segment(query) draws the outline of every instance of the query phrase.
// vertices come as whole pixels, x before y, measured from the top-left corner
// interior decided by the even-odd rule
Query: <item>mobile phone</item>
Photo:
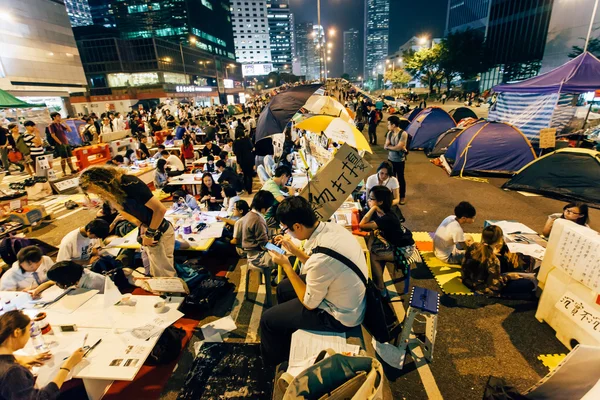
[[[267,250],[271,250],[281,254],[285,254],[285,251],[281,248],[269,242],[265,245],[265,247]]]

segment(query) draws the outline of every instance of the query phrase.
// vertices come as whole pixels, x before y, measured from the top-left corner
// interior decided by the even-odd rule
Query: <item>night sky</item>
[[[389,46],[390,52],[394,52],[411,37],[415,35],[427,34],[436,37],[441,37],[444,33],[448,0],[428,0],[424,2],[416,0],[390,0],[390,33]],[[361,37],[361,52],[363,47],[364,23],[364,0],[321,0],[321,21],[326,30],[332,27],[337,31],[333,39],[334,47],[331,64],[328,65],[331,77],[339,77],[343,71],[343,30],[354,28],[359,30]],[[295,22],[317,22],[317,0],[290,0],[290,9],[294,14]]]

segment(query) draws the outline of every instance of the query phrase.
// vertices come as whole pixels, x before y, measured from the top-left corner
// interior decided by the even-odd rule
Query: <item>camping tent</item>
[[[448,148],[445,155],[449,163],[453,160],[451,176],[462,175],[496,174],[500,173],[504,174],[513,173],[535,159],[535,154],[530,143],[520,130],[508,124],[481,121],[469,127],[459,134]]]
[[[465,118],[473,118],[477,119],[478,118],[475,112],[469,108],[467,107],[458,107],[458,108],[451,110],[449,114],[453,117],[457,124],[462,120]]]
[[[422,110],[422,108],[416,107],[413,110],[405,114],[404,117],[405,118],[412,122],[412,121]]]
[[[438,136],[449,129],[457,125],[451,116],[447,112],[440,108],[436,107],[431,107],[423,110],[416,116],[406,130],[409,135],[411,135],[412,139],[410,143],[410,149],[416,149],[430,146],[436,141]]]
[[[576,109],[574,103],[579,94],[600,89],[600,61],[590,53],[586,52],[557,68],[546,73],[520,82],[503,84],[495,86],[493,90],[499,94],[496,102],[490,110],[488,119],[492,121],[507,122],[517,127],[532,141],[539,141],[539,130],[548,127],[557,128],[558,134],[574,116]]]
[[[46,107],[46,104],[30,104],[21,100],[17,98],[11,94],[5,91],[0,89],[0,108],[29,108]]]
[[[596,208],[600,208],[600,159],[600,152],[584,149],[565,148],[547,154],[524,167],[502,186],[506,189],[517,190],[535,193],[567,201],[580,201],[585,202]]]
[[[461,127],[453,127],[448,130],[440,135],[437,139],[433,147],[429,147],[424,149],[427,157],[434,158],[439,157],[445,154],[449,146],[452,142],[456,136],[463,132],[467,128]]]

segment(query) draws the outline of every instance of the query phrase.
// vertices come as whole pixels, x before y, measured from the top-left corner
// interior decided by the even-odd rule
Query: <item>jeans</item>
[[[251,165],[249,166],[241,166],[244,178],[244,187],[247,193],[250,194],[252,193],[252,183],[253,175],[254,171],[252,166]]]
[[[277,287],[277,296],[278,304],[263,312],[260,323],[261,341],[261,350],[265,364],[276,365],[288,359],[291,345],[291,337],[294,332],[300,329],[322,331],[344,332],[352,329],[342,324],[327,312],[320,309],[308,310],[299,300],[289,280],[285,278]],[[305,276],[300,277],[305,281]]]
[[[368,130],[369,138],[369,142],[372,144],[376,145],[377,143],[376,126],[370,125],[369,124]]]
[[[403,199],[406,197],[406,182],[404,174],[405,168],[405,161],[398,162],[389,160],[392,164],[393,168],[393,173],[397,178],[399,182],[399,186],[400,198]]]

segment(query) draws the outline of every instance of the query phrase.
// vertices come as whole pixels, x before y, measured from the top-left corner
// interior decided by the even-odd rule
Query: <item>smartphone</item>
[[[281,248],[269,242],[265,245],[265,247],[267,250],[271,250],[281,254],[285,254],[285,251]]]

